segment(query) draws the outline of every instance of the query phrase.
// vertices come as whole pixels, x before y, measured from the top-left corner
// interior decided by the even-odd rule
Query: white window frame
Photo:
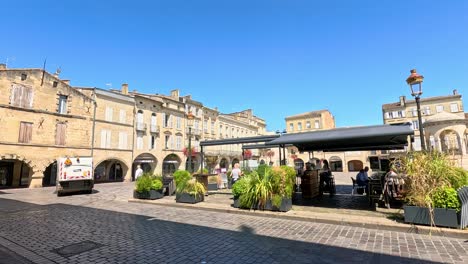
[[[64,95],[59,95],[59,100],[58,113],[61,114],[67,114],[67,108],[68,96]]]
[[[437,105],[436,108],[436,112],[439,113],[443,112],[444,110],[444,106],[442,105]]]
[[[319,120],[315,120],[314,125],[314,126],[316,129],[320,129],[320,121]]]

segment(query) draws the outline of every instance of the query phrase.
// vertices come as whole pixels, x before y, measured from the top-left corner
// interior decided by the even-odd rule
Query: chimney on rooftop
[[[406,98],[405,96],[401,96],[399,97],[400,99],[400,106],[405,106],[405,102]]]
[[[62,80],[62,82],[68,85],[70,85],[70,80]]]
[[[0,63],[0,70],[6,70],[7,69],[7,65],[4,63]]]
[[[171,92],[171,97],[177,99],[179,98],[179,90],[177,89],[173,90]]]
[[[454,89],[453,91],[453,95],[458,95],[458,93],[457,89]]]
[[[121,87],[121,93],[125,95],[128,95],[128,85],[127,83],[123,83]]]

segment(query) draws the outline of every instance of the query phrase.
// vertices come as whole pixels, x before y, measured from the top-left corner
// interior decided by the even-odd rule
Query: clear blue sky
[[[47,71],[54,72],[59,65],[62,69],[61,78],[71,79],[71,85],[105,87],[108,82],[116,88],[126,81],[130,88],[143,92],[167,94],[175,88],[210,107],[218,107],[223,113],[252,108],[256,115],[266,120],[269,130],[284,129],[284,116],[320,109],[328,109],[335,115],[337,126],[382,124],[381,104],[396,101],[400,95],[411,96],[405,82],[411,68],[417,68],[425,77],[423,96],[449,95],[455,87],[462,94],[468,97],[468,1],[393,1],[275,0],[255,1],[232,0],[102,1],[42,1],[3,1],[1,8],[2,25],[0,47],[0,62],[8,61],[9,67],[31,67],[40,68],[47,57]]]

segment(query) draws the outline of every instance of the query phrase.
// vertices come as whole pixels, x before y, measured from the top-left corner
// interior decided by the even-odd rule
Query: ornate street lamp
[[[192,172],[192,157],[191,138],[191,131],[194,121],[194,116],[191,111],[189,111],[186,118],[187,118],[187,125],[189,130],[189,134],[188,151],[188,170],[191,174]]]
[[[415,97],[416,104],[417,108],[418,120],[420,136],[421,144],[421,148],[423,151],[426,150],[425,143],[423,128],[422,121],[420,105],[420,97],[422,94],[422,84],[424,77],[416,72],[416,69],[413,69],[409,72],[411,72],[410,76],[406,79],[407,84],[410,86],[411,91],[411,95]]]

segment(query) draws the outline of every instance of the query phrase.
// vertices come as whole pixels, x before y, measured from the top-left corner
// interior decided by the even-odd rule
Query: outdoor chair
[[[350,194],[354,195],[355,191],[357,192],[358,190],[362,190],[364,194],[365,191],[366,193],[366,187],[365,185],[361,186],[357,184],[356,180],[352,177],[350,177],[352,181],[353,184],[352,189],[352,193]]]
[[[175,193],[176,185],[175,187],[175,182],[172,176],[163,176],[163,186],[165,189],[165,195],[171,196],[172,195]]]

